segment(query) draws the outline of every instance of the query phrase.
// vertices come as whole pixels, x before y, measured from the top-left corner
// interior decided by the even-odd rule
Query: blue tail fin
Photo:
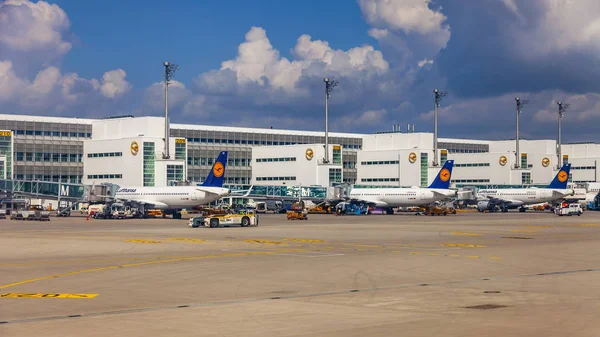
[[[566,189],[567,187],[571,165],[569,162],[562,167],[553,180],[547,187],[547,188],[554,189]]]
[[[449,189],[450,185],[452,171],[454,160],[447,160],[438,174],[434,180],[428,188],[443,189]]]
[[[208,176],[201,186],[214,187],[222,187],[223,185],[225,170],[227,163],[227,159],[228,151],[222,151],[219,155],[210,172]]]

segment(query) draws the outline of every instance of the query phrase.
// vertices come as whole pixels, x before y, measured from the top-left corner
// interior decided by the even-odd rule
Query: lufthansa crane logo
[[[568,177],[568,175],[565,171],[562,170],[558,173],[557,177],[559,181],[559,182],[563,183],[563,182],[567,181]]]
[[[542,163],[543,167],[548,167],[550,163],[550,159],[546,157],[545,157],[542,159]]]
[[[220,162],[216,162],[213,168],[213,175],[218,178],[220,178],[224,173],[224,167],[222,163]]]
[[[306,159],[310,161],[313,158],[314,154],[313,150],[310,148],[308,148],[305,153],[305,155]]]
[[[449,180],[451,175],[449,170],[445,168],[443,168],[440,172],[439,176],[441,181],[446,182]]]
[[[499,158],[499,163],[501,166],[505,166],[507,162],[507,160],[508,160],[506,156],[504,156],[504,155]]]
[[[130,145],[130,150],[133,155],[137,155],[137,154],[139,150],[139,145],[137,141],[133,141]]]
[[[408,157],[410,163],[415,163],[415,162],[417,158],[417,156],[415,152],[411,152]]]

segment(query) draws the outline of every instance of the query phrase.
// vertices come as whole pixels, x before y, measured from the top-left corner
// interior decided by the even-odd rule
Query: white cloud
[[[132,86],[125,80],[126,72],[122,69],[117,69],[103,73],[103,80],[100,89],[101,94],[108,98],[116,98],[121,96],[129,90]]]
[[[309,35],[303,35],[298,38],[292,53],[299,59],[290,61],[286,57],[281,57],[279,51],[272,46],[264,29],[259,27],[254,27],[246,34],[245,41],[238,48],[237,58],[223,62],[220,70],[203,74],[200,79],[201,85],[218,90],[227,81],[234,79],[227,75],[227,70],[235,74],[236,84],[241,86],[254,84],[277,91],[281,90],[288,94],[301,94],[306,92],[297,87],[302,76],[323,76],[329,73],[335,73],[345,77],[354,77],[375,75],[384,73],[389,70],[389,64],[383,57],[381,52],[368,45],[352,48],[346,51],[331,48],[327,42],[319,40],[312,40]]]
[[[353,127],[362,126],[360,127],[369,126],[382,126],[382,125],[388,117],[390,115],[386,109],[379,109],[377,110],[368,110],[363,112],[356,115],[351,114],[343,117],[343,124],[347,127]]]
[[[433,60],[430,60],[426,58],[427,59],[424,59],[418,62],[418,66],[421,67],[422,67],[429,64],[429,65],[433,64]]]
[[[523,20],[520,27],[512,28],[514,38],[519,44],[522,54],[529,58],[535,58],[550,52],[571,52],[573,48],[578,49],[591,49],[596,52],[600,52],[600,14],[600,2],[596,0],[540,0],[534,5],[538,7],[534,11],[536,17],[531,18],[527,21]],[[504,0],[505,5],[516,15],[522,18],[519,8],[527,8],[532,5],[529,0]]]
[[[586,94],[562,95],[564,98],[563,102],[570,105],[565,112],[563,118],[566,123],[568,123],[572,121],[581,122],[591,121],[600,118],[600,94],[596,93],[588,93]],[[558,110],[557,100],[553,99],[548,101],[548,103],[546,107],[537,111],[535,114],[535,121],[542,123],[556,123]]]
[[[110,97],[116,98],[129,88],[129,84],[124,80],[125,72],[119,69],[105,73],[102,82],[95,79],[88,80],[81,78],[75,73],[62,74],[58,67],[48,67],[39,71],[33,80],[17,76],[15,72],[11,61],[0,61],[0,102],[14,105],[20,107],[23,111],[34,112],[63,111],[74,106],[96,98],[100,96],[114,95]]]
[[[403,0],[399,1],[383,0],[358,0],[362,12],[368,24],[379,28],[383,28],[394,31],[402,31],[406,34],[419,34],[427,37],[436,45],[440,48],[445,47],[450,37],[450,29],[448,25],[444,24],[447,18],[441,11],[430,8],[431,0]],[[388,35],[381,29],[370,32],[373,37],[379,39],[384,35]]]
[[[146,106],[151,109],[151,112],[160,111],[164,111],[164,106],[165,102],[164,91],[165,87],[164,82],[157,82],[146,88],[143,101]],[[177,108],[186,103],[186,101],[190,99],[191,93],[182,82],[176,80],[172,80],[169,85],[169,108]],[[145,115],[149,113],[149,111],[145,111]]]
[[[65,41],[63,33],[69,29],[70,23],[65,12],[56,4],[50,4],[44,1],[40,1],[36,3],[24,0],[7,0],[0,3],[0,43],[0,47],[15,51],[31,53],[43,53],[48,56],[53,57],[60,57],[67,53],[71,48],[71,42]]]

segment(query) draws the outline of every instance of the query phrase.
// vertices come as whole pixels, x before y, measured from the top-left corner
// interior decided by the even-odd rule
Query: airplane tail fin
[[[562,166],[562,167],[553,180],[547,187],[547,188],[552,189],[566,189],[569,177],[570,167],[571,169],[571,165],[572,164],[568,163]]]
[[[449,189],[450,185],[452,171],[454,160],[447,160],[438,174],[434,180],[428,188],[443,189]]]
[[[227,163],[227,159],[228,151],[222,151],[219,155],[210,172],[208,176],[202,184],[201,186],[214,187],[222,187],[223,185],[225,170]]]

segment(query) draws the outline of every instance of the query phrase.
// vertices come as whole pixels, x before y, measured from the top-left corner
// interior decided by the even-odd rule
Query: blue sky
[[[149,85],[160,79],[162,60],[170,60],[179,64],[181,68],[176,77],[187,84],[198,74],[220,67],[221,62],[234,56],[244,36],[252,26],[259,26],[267,30],[272,44],[278,48],[283,56],[290,57],[289,50],[294,47],[297,37],[306,33],[317,39],[335,41],[336,48],[348,49],[360,44],[376,42],[368,34],[369,27],[362,19],[360,8],[356,4],[338,0],[328,1],[309,0],[305,1],[269,1],[265,0],[247,1],[180,1],[172,5],[166,5],[165,1],[88,1],[65,0],[52,2],[57,4],[67,13],[72,24],[71,29],[78,41],[64,60],[64,69],[78,73],[85,77],[93,77],[103,73],[106,68],[123,68],[128,70],[128,78],[135,87]]]
[[[60,0],[54,1],[0,0],[0,105],[4,113],[90,117],[101,117],[118,114],[161,115],[163,107],[162,62],[168,60],[181,66],[170,89],[170,109],[173,122],[317,130],[324,129],[323,76],[334,77],[340,81],[330,102],[331,130],[367,133],[392,129],[391,124],[415,124],[416,131],[432,131],[433,88],[449,91],[440,108],[440,134],[444,137],[507,139],[514,136],[514,96],[530,100],[521,117],[521,133],[526,138],[556,138],[556,100],[572,104],[563,121],[565,141],[600,141],[597,126],[600,119],[600,4],[597,0],[483,0],[463,2],[449,0],[263,1],[178,1],[168,6],[165,1],[140,1]]]

